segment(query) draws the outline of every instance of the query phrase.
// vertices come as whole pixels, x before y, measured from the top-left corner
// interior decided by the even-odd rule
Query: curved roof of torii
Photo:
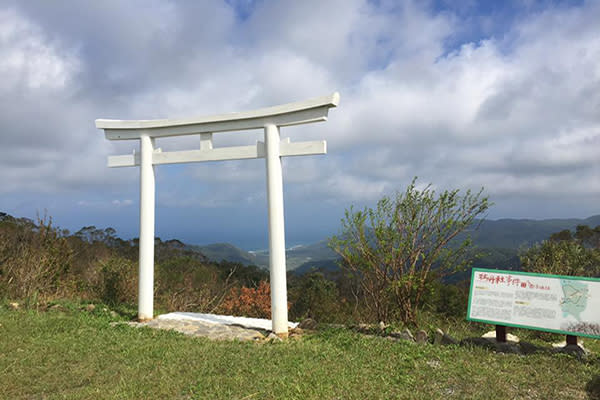
[[[327,119],[328,109],[338,106],[340,95],[336,92],[330,95],[303,101],[285,104],[251,111],[240,112],[193,118],[179,119],[137,120],[96,119],[96,127],[105,131],[106,138],[110,140],[119,140],[136,139],[143,135],[147,135],[151,137],[162,137],[217,132],[262,129],[267,125],[288,126],[323,121]]]

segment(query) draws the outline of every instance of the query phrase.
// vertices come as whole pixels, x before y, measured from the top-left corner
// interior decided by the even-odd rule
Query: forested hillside
[[[550,219],[542,220],[520,219],[507,219],[475,221],[472,227],[458,237],[458,241],[469,235],[478,251],[472,265],[478,267],[493,267],[507,269],[517,268],[519,264],[518,259],[518,254],[520,250],[547,239],[554,233],[564,230],[573,230],[579,225],[596,226],[600,225],[600,214],[583,219]],[[310,244],[295,246],[286,251],[287,268],[300,275],[310,271],[319,270],[334,270],[338,268],[337,264],[338,256],[328,246],[326,239]],[[219,243],[201,246],[190,246],[190,248],[201,252],[213,261],[225,260],[250,265],[257,265],[264,268],[268,268],[268,251],[247,252],[230,244]]]

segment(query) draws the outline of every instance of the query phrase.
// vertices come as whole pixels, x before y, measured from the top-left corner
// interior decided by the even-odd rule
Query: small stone
[[[483,347],[494,351],[503,353],[522,354],[522,352],[519,343],[507,342],[496,342],[495,338],[474,337],[476,338],[469,338],[463,339],[460,343],[460,345],[467,346],[474,346]]]
[[[301,328],[297,327],[290,330],[290,334],[293,336],[296,336],[304,334],[304,330]]]
[[[96,306],[93,304],[88,304],[86,307],[86,311],[91,312],[93,312],[95,310]]]
[[[414,337],[410,330],[407,328],[400,332],[398,331],[394,331],[389,334],[389,336],[400,339],[413,342],[415,341]]]
[[[111,317],[114,318],[118,317],[118,313],[114,311],[111,311],[110,314]]]
[[[20,308],[20,307],[19,303],[15,302],[11,302],[10,304],[9,302],[9,308],[12,310],[19,310]]]
[[[531,343],[525,342],[520,342],[519,345],[522,354],[533,354],[542,351],[542,349]]]
[[[144,324],[150,327],[163,328],[168,328],[173,325],[169,323],[171,322],[167,320],[162,320],[152,319],[154,320],[136,321],[140,324]]]
[[[520,346],[516,343],[510,342],[506,341],[508,342],[496,342],[495,344],[496,350],[497,352],[513,354],[522,354],[521,351]]]
[[[496,348],[494,344],[495,340],[480,337],[476,337],[474,338],[466,338],[464,339],[459,343],[463,346],[474,346],[483,347],[491,350],[495,350]]]
[[[420,344],[424,344],[428,342],[428,336],[427,332],[423,330],[419,330],[417,333],[416,338],[416,342]]]
[[[435,333],[434,340],[434,344],[437,345],[458,345],[459,343],[458,341],[451,336],[445,333],[440,329],[438,328]]]
[[[378,326],[380,331],[384,331],[387,327],[387,325],[382,321],[380,321]]]
[[[282,342],[283,340],[278,336],[274,333],[272,332],[267,336],[267,340],[271,341],[272,342]]]
[[[444,334],[442,338],[441,344],[444,345],[458,345],[459,343],[460,342],[448,334]]]
[[[305,330],[314,330],[317,328],[318,324],[318,322],[311,318],[307,318],[300,322],[297,327],[302,329]]]
[[[437,328],[435,333],[434,336],[434,344],[437,345],[441,345],[444,336],[444,332],[441,329]]]

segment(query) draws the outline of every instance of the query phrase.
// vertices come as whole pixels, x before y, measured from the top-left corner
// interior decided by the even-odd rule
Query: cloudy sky
[[[484,189],[495,204],[487,218],[587,217],[600,211],[600,1],[497,1],[280,0],[180,1],[155,0],[123,1],[1,1],[0,8],[0,211],[29,218],[47,212],[59,226],[75,231],[84,225],[113,226],[123,238],[138,235],[139,172],[137,168],[107,169],[107,155],[130,154],[139,144],[132,142],[110,142],[93,126],[96,118],[145,119],[187,117],[248,110],[340,92],[340,106],[330,111],[328,122],[282,129],[282,135],[296,141],[326,139],[328,155],[284,159],[287,244],[315,241],[336,232],[345,207],[371,205],[382,196],[405,188],[414,176],[436,188]],[[267,239],[264,159],[157,167],[157,235],[164,239],[177,237],[191,243],[230,242],[248,249],[265,247]],[[262,138],[260,131],[215,134],[215,146],[250,144]],[[198,138],[158,140],[163,150],[197,148]]]

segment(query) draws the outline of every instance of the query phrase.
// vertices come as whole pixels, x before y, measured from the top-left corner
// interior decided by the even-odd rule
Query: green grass
[[[202,338],[192,338],[171,332],[133,328],[123,325],[113,327],[108,324],[114,318],[100,306],[92,313],[82,312],[76,307],[69,307],[64,311],[9,311],[0,307],[0,399],[170,399],[430,399],[445,398],[468,399],[512,398],[523,399],[585,399],[598,388],[600,372],[600,359],[595,355],[582,362],[571,356],[543,354],[525,356],[498,354],[478,348],[422,346],[359,335],[343,329],[323,331],[296,341],[292,340],[282,343],[213,342]]]

